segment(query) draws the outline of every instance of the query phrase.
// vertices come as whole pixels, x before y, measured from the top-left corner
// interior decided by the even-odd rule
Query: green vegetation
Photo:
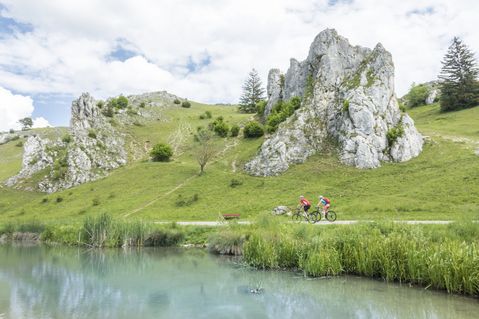
[[[256,138],[260,137],[264,135],[264,130],[261,124],[256,121],[250,121],[245,125],[243,133],[245,138]]]
[[[162,162],[166,162],[170,160],[170,159],[173,155],[173,151],[170,145],[169,145],[162,143],[157,143],[152,149],[150,153],[151,156],[153,161]]]
[[[191,107],[191,103],[187,100],[186,100],[182,102],[181,105],[183,108],[189,108]]]
[[[350,103],[349,100],[345,99],[343,102],[343,107],[342,109],[344,113],[348,113],[349,111],[349,107]]]
[[[221,137],[227,137],[229,130],[229,126],[224,122],[224,118],[222,116],[218,116],[213,122],[209,124],[209,128],[213,131],[215,132],[215,134]]]
[[[271,113],[266,120],[266,130],[268,133],[272,133],[276,131],[280,123],[284,122],[288,118],[301,106],[301,98],[296,96],[287,101],[280,101],[275,105],[273,107]]]
[[[72,140],[72,138],[70,134],[65,134],[62,138],[62,142],[67,144],[71,142]]]
[[[211,119],[212,117],[212,113],[210,111],[206,111],[198,117],[200,118],[198,119]]]
[[[178,98],[175,98],[173,102],[173,103],[178,105],[182,103],[181,102]]]
[[[441,111],[447,111],[458,110],[479,105],[479,83],[478,79],[479,71],[473,52],[457,37],[454,38],[442,62],[443,66],[439,78],[441,79],[440,86],[441,92],[440,101]]]
[[[223,230],[222,238],[245,238],[242,250],[246,262],[255,267],[266,269],[298,269],[310,276],[329,276],[343,274],[352,274],[392,281],[406,282],[439,289],[444,289],[449,292],[466,294],[475,296],[479,295],[479,247],[476,243],[479,239],[479,224],[469,222],[449,225],[430,225],[426,226],[383,223],[371,223],[359,225],[319,227],[303,224],[289,224],[279,223],[271,217],[262,217],[257,223],[238,231],[238,227],[232,227],[229,235],[227,230]]]
[[[258,104],[264,100],[264,95],[265,91],[262,85],[261,80],[256,70],[252,69],[248,76],[243,85],[243,92],[239,104],[239,111],[243,113],[258,113]],[[265,104],[261,104],[260,107],[264,108]]]
[[[429,86],[425,84],[421,84],[417,85],[413,83],[409,91],[405,97],[407,102],[407,107],[411,108],[419,106],[424,105],[426,100],[429,95],[431,90]]]
[[[97,137],[96,131],[93,129],[89,129],[88,133],[88,137],[93,138],[91,139],[96,139]]]
[[[238,125],[234,124],[235,125],[232,125],[230,129],[230,133],[231,137],[236,137],[238,136],[240,131],[240,127]]]
[[[129,102],[127,98],[122,95],[120,95],[120,96],[116,98],[112,98],[108,100],[106,110],[111,110],[112,113],[114,109],[126,109],[128,106]]]
[[[391,128],[387,131],[386,135],[388,142],[389,147],[391,147],[397,140],[398,139],[404,135],[404,128],[402,124],[402,118],[395,126]]]
[[[28,117],[26,117],[22,119],[21,118],[18,122],[22,125],[22,130],[26,130],[30,129],[33,125],[33,121],[32,118]]]

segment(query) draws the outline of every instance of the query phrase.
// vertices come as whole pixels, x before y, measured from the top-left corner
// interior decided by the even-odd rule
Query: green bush
[[[404,129],[402,125],[402,124],[401,120],[395,127],[391,128],[387,131],[386,136],[388,141],[388,145],[391,146],[396,142],[398,138],[402,137],[404,134]]]
[[[243,182],[237,179],[232,179],[230,182],[230,187],[234,188],[242,185],[243,183]]]
[[[169,161],[172,156],[173,156],[173,152],[172,147],[168,145],[163,143],[159,143],[154,146],[150,153],[151,156],[153,161],[165,162]]]
[[[99,109],[102,109],[104,107],[105,103],[105,102],[101,100],[97,102],[96,105]]]
[[[72,138],[70,134],[67,134],[62,137],[62,142],[67,144],[71,142],[72,140]]]
[[[212,117],[212,112],[210,111],[205,111],[205,113],[204,113],[206,117],[206,118],[211,119]]]
[[[422,84],[416,85],[414,83],[406,96],[407,104],[409,108],[416,107],[422,105],[424,105],[427,98],[430,93],[430,87],[424,84]]]
[[[95,206],[99,206],[100,204],[100,199],[97,197],[95,197],[92,201],[92,205]]]
[[[301,99],[296,96],[287,101],[278,101],[273,107],[270,114],[266,120],[266,129],[268,133],[272,133],[276,131],[280,123],[284,122],[288,118],[301,106]]]
[[[146,103],[145,102],[141,102],[139,106],[141,108],[145,108],[146,107]]]
[[[250,121],[245,125],[243,133],[244,134],[244,138],[256,138],[260,137],[264,135],[264,130],[261,124],[256,121]]]
[[[23,147],[24,143],[23,145],[23,141],[20,141],[14,145],[17,147]]]
[[[186,100],[185,102],[184,100],[181,104],[182,107],[185,108],[189,108],[191,107],[191,103],[190,102]]]
[[[120,95],[117,99],[116,103],[117,107],[117,108],[122,109],[126,109],[128,106],[128,99],[122,95]]]
[[[214,126],[214,131],[217,135],[221,137],[225,137],[228,135],[229,129],[228,125],[222,121],[218,123]]]
[[[58,196],[56,199],[56,202],[59,203],[63,201],[63,197]]]
[[[236,125],[232,125],[232,127],[230,129],[230,133],[231,137],[236,137],[238,136],[240,131],[240,127],[239,126],[235,124]]]
[[[178,105],[182,103],[181,102],[178,98],[175,98],[173,102],[173,103]]]
[[[111,105],[107,105],[107,107],[103,108],[102,111],[101,111],[104,116],[112,118],[113,117],[115,113],[114,114],[114,109]]]
[[[178,245],[180,243],[184,240],[184,235],[182,232],[175,230],[157,230],[146,237],[145,241],[144,246],[155,247],[166,247]]]
[[[257,115],[258,114],[259,116],[263,116],[266,107],[267,101],[263,100],[262,100],[260,101],[256,104]]]
[[[190,206],[191,205],[199,200],[199,196],[198,194],[194,194],[194,195],[188,198],[184,198],[181,194],[179,194],[175,202],[175,205],[178,207]]]
[[[93,129],[89,129],[88,133],[88,137],[93,138],[91,139],[95,139],[97,138],[96,131]]]
[[[344,113],[350,112],[349,111],[349,107],[350,105],[349,100],[345,99],[343,102],[343,107],[342,109]]]

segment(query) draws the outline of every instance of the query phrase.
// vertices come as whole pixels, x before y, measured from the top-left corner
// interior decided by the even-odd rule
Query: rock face
[[[338,35],[335,30],[327,29],[316,36],[310,48],[308,56],[303,63],[291,58],[289,68],[279,89],[280,93],[275,95],[287,100],[297,96],[302,98],[301,106],[295,113],[279,126],[278,130],[265,141],[256,157],[246,164],[245,170],[253,175],[260,176],[276,175],[288,169],[291,164],[302,163],[310,156],[333,146],[337,147],[342,163],[360,168],[375,168],[380,166],[381,161],[390,161],[399,162],[406,161],[416,156],[421,152],[423,144],[422,136],[418,133],[411,118],[400,112],[394,90],[394,68],[391,55],[379,43],[373,50],[363,47],[350,45],[348,40]],[[273,71],[269,74],[277,78],[277,71]]]
[[[426,104],[429,105],[434,103],[437,99],[439,95],[440,91],[439,89],[435,88],[431,88],[431,89],[425,101]]]
[[[270,114],[273,107],[278,101],[282,99],[282,81],[284,81],[284,77],[279,69],[271,69],[268,74],[267,93],[268,101],[265,108],[265,112],[264,116],[266,117]]]
[[[107,117],[103,116],[95,101],[87,92],[72,103],[72,110],[71,127],[68,135],[61,139],[54,141],[36,136],[29,137],[25,143],[22,169],[19,174],[7,180],[6,185],[26,189],[34,189],[35,187],[29,184],[29,179],[40,180],[36,186],[41,191],[49,193],[68,188],[103,177],[111,170],[127,163],[127,154],[124,148],[124,137],[110,123]]]

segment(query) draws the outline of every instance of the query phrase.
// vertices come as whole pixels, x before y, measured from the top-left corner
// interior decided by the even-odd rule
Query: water
[[[91,251],[72,248],[25,247],[0,246],[0,319],[41,318],[199,318],[457,318],[478,318],[479,301],[474,299],[365,279],[350,277],[340,277],[329,279],[307,279],[293,273],[256,271],[237,265],[234,260],[213,256],[201,250],[160,249]],[[259,287],[263,289],[262,293],[254,294],[250,291]]]

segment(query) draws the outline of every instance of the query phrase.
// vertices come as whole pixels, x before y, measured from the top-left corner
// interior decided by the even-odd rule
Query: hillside
[[[313,200],[320,194],[330,196],[340,219],[455,219],[479,217],[479,157],[473,153],[479,140],[479,125],[478,108],[447,114],[439,113],[437,105],[418,107],[410,112],[419,130],[429,137],[420,156],[405,163],[387,164],[373,170],[362,170],[342,165],[334,152],[327,156],[314,155],[306,163],[294,166],[284,174],[276,177],[251,177],[243,172],[242,167],[257,151],[263,139],[245,140],[240,133],[238,138],[215,139],[219,152],[214,161],[208,165],[204,176],[198,176],[199,168],[194,156],[192,135],[197,126],[206,126],[212,120],[202,120],[198,117],[208,110],[216,117],[221,116],[230,124],[247,122],[251,115],[239,114],[234,107],[205,105],[193,102],[190,109],[175,107],[165,108],[162,119],[139,125],[131,125],[124,127],[130,135],[129,145],[162,142],[169,142],[176,151],[172,162],[158,163],[149,161],[146,154],[136,153],[137,159],[111,173],[108,177],[49,195],[42,193],[19,191],[1,186],[0,191],[0,224],[11,221],[36,219],[49,222],[80,222],[85,216],[107,212],[118,218],[158,221],[163,220],[215,220],[221,213],[241,213],[245,219],[267,211],[278,205],[295,206],[300,193]],[[4,180],[17,172],[20,166],[22,148],[11,142],[0,146],[0,179]],[[231,186],[233,178],[242,185]]]

